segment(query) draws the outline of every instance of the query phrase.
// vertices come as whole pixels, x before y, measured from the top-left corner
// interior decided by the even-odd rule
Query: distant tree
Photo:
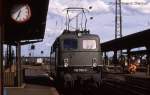
[[[31,50],[35,50],[35,45],[32,44],[31,46]]]
[[[45,53],[43,52],[45,51],[41,51],[41,54]]]
[[[92,6],[89,6],[89,9],[92,9]]]

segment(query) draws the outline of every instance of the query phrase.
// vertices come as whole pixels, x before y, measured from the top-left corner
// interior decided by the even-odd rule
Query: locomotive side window
[[[63,45],[65,46],[62,46],[66,49],[77,49],[77,40],[75,39],[65,39]]]
[[[83,49],[96,49],[96,41],[94,40],[83,40]]]

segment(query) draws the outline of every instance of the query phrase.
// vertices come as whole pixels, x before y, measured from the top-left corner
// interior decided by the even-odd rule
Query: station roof
[[[19,43],[20,45],[24,45],[36,43],[44,41],[42,40],[44,39],[41,39],[37,40],[30,40],[20,41]],[[14,41],[8,41],[10,42],[6,42],[3,44],[14,45],[12,46],[17,46],[18,42]]]
[[[137,51],[130,51],[130,55],[143,55],[148,53],[149,51],[150,53],[150,50],[141,50]],[[129,54],[127,52],[123,52],[123,54]]]
[[[150,29],[146,30],[139,32],[129,35],[125,36],[121,38],[116,38],[118,39],[111,40],[107,42],[102,43],[101,46],[103,52],[106,51],[113,51],[117,50],[130,49],[140,47],[146,46],[150,45],[150,35],[149,37],[150,33]]]
[[[25,40],[29,40],[42,39],[44,38],[46,22],[47,15],[48,9],[49,0],[5,0],[5,26],[4,39],[5,43],[10,42]],[[13,8],[13,6],[19,3],[24,2],[22,1],[26,1],[26,2],[30,7],[32,16],[31,14],[31,16],[30,20],[24,23],[18,23],[14,21],[13,21],[10,15],[11,11],[11,8]]]

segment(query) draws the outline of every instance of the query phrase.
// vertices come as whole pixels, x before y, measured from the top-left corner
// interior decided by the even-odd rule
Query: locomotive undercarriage
[[[101,70],[100,67],[92,68],[91,66],[91,68],[96,70],[94,71],[86,71],[86,69],[80,69],[82,68],[75,69],[70,68],[72,69],[67,68],[67,71],[66,68],[62,68],[65,70],[61,71],[63,70],[60,70],[56,73],[59,75],[57,75],[58,77],[56,78],[57,82],[58,85],[65,88],[79,88],[80,86],[80,88],[84,87],[82,88],[88,87],[88,88],[92,87],[96,87],[96,88],[100,87],[102,80]],[[71,71],[74,70],[76,71]],[[77,71],[78,69],[78,73]]]

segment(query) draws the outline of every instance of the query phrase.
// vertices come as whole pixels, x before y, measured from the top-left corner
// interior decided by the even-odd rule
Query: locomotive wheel
[[[96,82],[97,88],[100,88],[102,84],[102,82]]]
[[[74,88],[74,85],[72,81],[68,81],[64,83],[64,88]]]

